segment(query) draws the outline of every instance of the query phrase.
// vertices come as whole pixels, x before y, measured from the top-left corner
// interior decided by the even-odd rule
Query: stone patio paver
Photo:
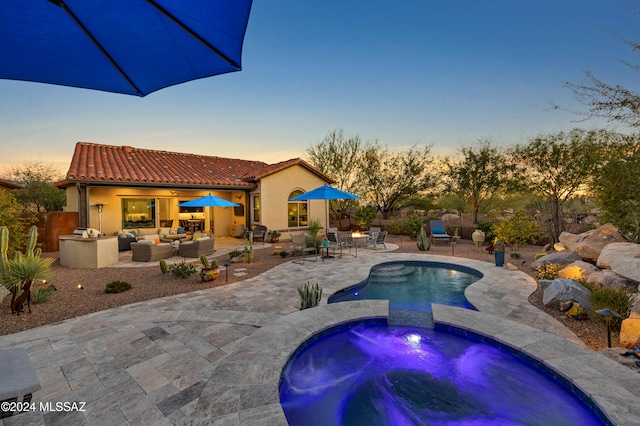
[[[552,366],[583,389],[618,425],[636,424],[640,414],[640,387],[635,385],[636,374],[612,360],[581,347],[576,336],[556,321],[528,303],[527,296],[536,289],[535,281],[522,272],[505,270],[486,262],[447,256],[393,253],[389,243],[389,250],[359,250],[357,258],[349,257],[324,262],[284,263],[258,276],[238,283],[115,308],[6,336],[0,336],[0,348],[18,346],[26,348],[43,388],[34,394],[33,402],[87,402],[84,412],[27,412],[0,421],[0,425],[59,424],[262,425],[287,425],[279,400],[278,385],[281,370],[291,354],[305,339],[330,326],[364,317],[389,317],[387,301],[358,301],[326,305],[327,297],[337,290],[364,281],[373,265],[387,261],[418,260],[460,264],[480,271],[485,276],[467,289],[466,297],[480,311],[471,311],[445,306],[435,306],[433,315],[436,326],[466,329],[528,352],[533,358]],[[319,307],[300,312],[296,287],[307,281],[318,282],[323,289],[323,301]],[[401,321],[410,321],[410,316],[400,313],[391,315]]]

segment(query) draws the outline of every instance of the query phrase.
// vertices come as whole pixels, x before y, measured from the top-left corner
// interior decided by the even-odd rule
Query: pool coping
[[[430,256],[428,260],[450,264],[455,263],[478,270],[483,274],[483,278],[469,286],[465,295],[478,311],[440,305],[433,305],[433,317],[436,327],[453,327],[495,340],[499,344],[518,350],[567,379],[592,400],[614,425],[634,425],[640,417],[640,396],[633,392],[637,388],[636,377],[629,369],[614,361],[573,342],[577,337],[550,317],[528,303],[527,298],[537,287],[535,280],[520,271],[508,271],[488,263],[465,259]],[[388,301],[366,300],[326,304],[326,294],[320,306],[288,314],[262,327],[241,343],[216,368],[213,375],[228,378],[227,385],[240,390],[237,418],[243,425],[258,421],[271,425],[288,425],[279,400],[279,385],[281,372],[289,358],[304,341],[322,331],[348,322],[370,318],[389,318]],[[222,398],[210,407],[213,411],[225,409],[226,401]],[[414,256],[398,255],[406,259]],[[528,321],[531,325],[523,324],[523,320]]]

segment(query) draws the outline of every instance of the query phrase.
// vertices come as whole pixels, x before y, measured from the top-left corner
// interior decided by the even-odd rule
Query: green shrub
[[[599,284],[580,282],[591,291],[589,298],[593,312],[602,309],[608,309],[619,314],[622,318],[611,318],[611,326],[613,330],[620,331],[622,320],[626,319],[630,314],[631,310],[635,303],[635,295],[622,290],[615,289],[610,287],[604,287]],[[606,317],[594,313],[593,318],[598,322],[606,324]]]
[[[112,282],[107,284],[105,290],[106,293],[119,293],[131,289],[132,285],[127,282],[121,281],[114,281]]]
[[[192,264],[185,264],[184,259],[181,263],[177,264],[174,263],[170,268],[171,272],[182,278],[186,278],[196,273],[197,272],[196,267]]]
[[[361,230],[365,230],[370,228],[371,223],[376,219],[377,215],[375,208],[370,206],[362,206],[358,208],[355,214],[355,220],[356,224]]]
[[[546,235],[545,233],[541,231],[539,225],[533,217],[528,215],[521,209],[513,216],[502,221],[497,222],[493,224],[492,229],[496,239],[501,240],[508,244],[512,245],[514,251],[518,251],[520,245],[525,245],[531,242],[535,243],[537,239]]]
[[[34,288],[32,288],[30,293],[31,295],[31,301],[35,304],[42,304],[54,296],[56,290],[55,286],[51,285],[39,285]]]
[[[536,274],[537,279],[554,280],[552,279],[558,278],[558,272],[564,268],[563,265],[548,263],[544,263],[536,270]]]
[[[243,254],[243,251],[242,251],[235,249],[229,252],[229,258],[232,259],[239,256]]]
[[[512,252],[511,254],[510,252],[510,257],[514,259],[519,259],[521,258],[521,254],[517,252]]]
[[[281,250],[283,251],[280,251],[279,256],[280,254],[281,258],[283,258],[287,257],[289,254],[289,252],[285,250]]]
[[[477,222],[475,226],[475,228],[480,230],[484,232],[485,236],[485,241],[493,242],[495,240],[495,236],[493,232],[492,228],[495,222]]]

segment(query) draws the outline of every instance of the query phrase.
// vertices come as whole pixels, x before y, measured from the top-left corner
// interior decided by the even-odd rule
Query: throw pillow
[[[203,234],[194,234],[192,240],[192,241],[196,242],[195,241],[203,237]]]
[[[136,237],[138,236],[137,231],[133,230],[131,231],[130,232],[130,233],[132,237]]]
[[[178,227],[176,233],[179,234],[184,234],[185,232],[185,228],[183,227]]]
[[[161,227],[159,230],[158,234],[162,235],[166,235],[169,234],[171,229],[168,227]]]
[[[159,244],[161,243],[160,238],[157,238],[153,239],[153,240],[155,244]]]

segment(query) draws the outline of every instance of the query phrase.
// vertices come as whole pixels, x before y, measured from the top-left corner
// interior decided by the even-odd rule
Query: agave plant
[[[14,259],[8,259],[7,255],[9,234],[8,228],[3,225],[0,229],[0,275],[2,279],[2,283],[12,294],[12,303],[15,298],[22,290],[23,285],[29,282],[33,283],[37,280],[48,280],[53,278],[53,272],[51,268],[54,261],[52,258],[40,258],[41,250],[35,247],[37,240],[37,227],[33,226],[30,231],[27,241],[25,253],[16,251]]]

